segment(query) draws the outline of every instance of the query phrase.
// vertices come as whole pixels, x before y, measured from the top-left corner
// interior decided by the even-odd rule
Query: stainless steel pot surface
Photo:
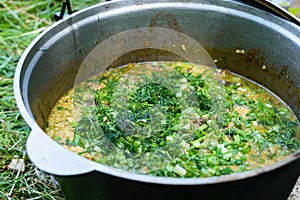
[[[217,67],[226,68],[259,83],[271,90],[285,101],[291,108],[299,119],[300,116],[300,28],[294,24],[270,13],[239,1],[229,0],[123,0],[103,3],[78,12],[50,27],[33,41],[23,54],[16,69],[14,87],[16,100],[22,115],[32,130],[28,138],[27,147],[28,154],[33,163],[40,169],[56,176],[67,199],[119,199],[123,198],[140,199],[183,199],[192,198],[215,199],[286,199],[291,191],[300,173],[300,151],[282,161],[259,169],[246,172],[218,177],[204,178],[169,178],[140,175],[115,169],[90,161],[67,150],[48,137],[43,131],[50,111],[58,98],[73,86],[79,69],[85,58],[100,44],[108,38],[125,31],[140,28],[157,27],[175,31],[188,36],[199,43],[208,53],[213,60],[218,60]],[[180,56],[162,49],[148,49],[144,48],[126,52],[111,63],[111,67],[133,62],[156,60],[185,60]],[[108,46],[107,53],[116,51],[115,46]],[[161,43],[165,43],[169,39],[161,36]],[[236,50],[244,50],[244,54],[238,54]],[[107,58],[111,53],[100,56]]]

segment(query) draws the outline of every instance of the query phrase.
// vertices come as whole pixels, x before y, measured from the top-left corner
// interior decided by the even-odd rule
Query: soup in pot
[[[85,83],[85,87],[75,86],[56,103],[49,117],[46,133],[52,138],[68,149],[96,162],[120,169],[157,176],[174,177],[202,177],[217,176],[250,170],[262,167],[283,159],[299,149],[299,122],[288,106],[275,95],[263,87],[245,78],[234,74],[227,70],[181,62],[148,62],[132,64],[108,70]]]

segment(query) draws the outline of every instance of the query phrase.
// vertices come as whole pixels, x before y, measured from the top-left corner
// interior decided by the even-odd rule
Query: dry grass
[[[16,106],[12,88],[14,71],[19,58],[24,50],[35,37],[49,26],[54,23],[53,16],[55,12],[60,11],[62,1],[40,0],[24,0],[20,1],[4,0],[0,0],[0,199],[64,199],[60,191],[49,177],[42,174],[38,173],[27,157],[25,147],[26,139],[30,130],[20,115]],[[77,0],[72,4],[74,9],[78,10],[99,2],[99,0]],[[9,165],[14,158],[20,158],[20,162],[24,161],[25,167],[25,172],[22,169],[10,170]]]

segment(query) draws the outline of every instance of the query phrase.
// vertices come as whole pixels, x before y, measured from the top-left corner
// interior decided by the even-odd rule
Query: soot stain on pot
[[[250,49],[246,49],[241,47],[237,47],[228,49],[221,48],[217,48],[206,46],[204,46],[205,50],[207,50],[209,54],[210,54],[212,58],[218,60],[218,64],[217,66],[221,68],[228,68],[233,71],[238,73],[242,68],[243,71],[247,70],[251,70],[249,66],[254,66],[261,67],[265,64],[266,58],[264,54],[258,49],[254,48]],[[235,51],[240,50],[244,51],[244,53],[238,53]]]
[[[151,19],[149,27],[160,27],[169,28],[179,32],[184,32],[184,31],[180,26],[175,15],[167,13],[161,12],[159,12]]]
[[[279,75],[280,76],[286,76],[287,75],[288,67],[289,66],[283,66]]]
[[[259,66],[263,66],[266,60],[265,54],[260,51],[259,49],[253,48],[248,50],[247,49],[245,56],[245,62],[254,63]]]

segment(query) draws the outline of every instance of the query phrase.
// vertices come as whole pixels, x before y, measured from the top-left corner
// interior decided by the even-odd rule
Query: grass
[[[37,171],[28,158],[26,154],[25,143],[30,130],[20,115],[15,102],[13,92],[13,77],[15,68],[20,57],[23,51],[36,36],[50,25],[54,23],[53,14],[61,9],[62,0],[0,0],[0,199],[13,199],[17,200],[22,199],[46,199],[63,199],[63,196],[58,187],[53,182],[50,176],[46,176]],[[73,0],[72,5],[74,10],[78,10],[100,2],[100,0]],[[10,170],[8,166],[15,157],[25,160],[25,171],[19,170]]]
[[[63,196],[58,187],[54,184],[50,176],[46,176],[38,172],[27,157],[25,147],[26,139],[30,130],[20,115],[15,102],[12,88],[14,71],[18,61],[22,53],[29,44],[36,36],[50,25],[54,23],[53,14],[61,9],[62,0],[53,1],[51,0],[24,0],[20,1],[14,0],[0,0],[0,199],[32,199],[63,199]],[[100,0],[75,0],[72,2],[73,10],[78,10],[100,2]],[[19,170],[10,170],[8,166],[15,157],[24,158],[25,166],[25,171]]]

